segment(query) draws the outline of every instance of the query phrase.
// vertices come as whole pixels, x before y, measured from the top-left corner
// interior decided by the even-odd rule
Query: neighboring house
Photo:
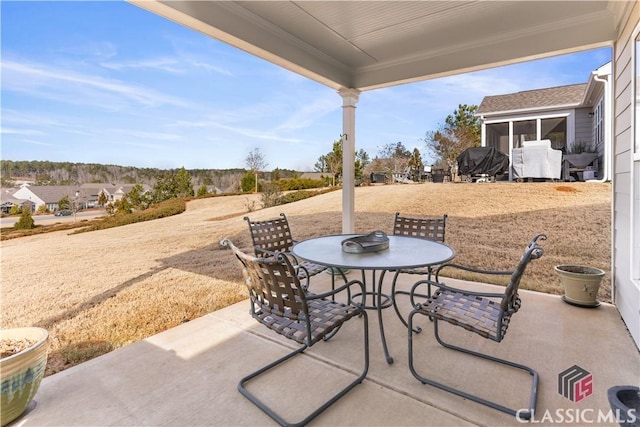
[[[0,195],[0,212],[3,214],[9,214],[12,208],[17,206],[22,208],[28,206],[33,213],[36,208],[36,204],[28,200],[15,198],[12,191],[7,191],[3,189]]]
[[[70,202],[77,201],[81,207],[84,206],[84,201],[82,195],[79,191],[77,186],[46,186],[24,185],[14,192],[13,197],[30,201],[34,204],[36,210],[37,210],[44,205],[48,211],[54,211],[58,210],[58,203],[63,197],[67,196]]]
[[[103,192],[106,197],[107,203],[121,200],[123,196],[129,193],[135,184],[117,185],[105,183],[89,183],[87,184],[82,184],[80,188],[86,199],[86,206],[89,208],[97,207],[100,193]],[[142,186],[144,192],[149,192],[153,189],[149,186],[145,184]]]
[[[127,185],[117,186],[110,184],[92,183],[79,186],[45,186],[23,185],[13,193],[12,197],[15,199],[32,202],[35,210],[44,205],[48,211],[52,212],[58,210],[58,202],[66,195],[71,203],[76,202],[79,209],[98,207],[98,199],[100,192],[105,192],[108,202],[113,202],[119,200],[130,191],[133,185]],[[5,201],[15,203],[3,194],[2,201],[4,206]],[[143,185],[144,191],[151,191],[149,186]]]
[[[612,70],[611,62],[593,71],[587,83],[519,92],[510,94],[484,97],[476,114],[482,121],[482,146],[495,147],[509,156],[511,165],[512,149],[522,147],[524,141],[550,140],[552,148],[567,154],[583,149],[597,154],[596,161],[590,162],[589,169],[593,169],[592,177],[604,180],[611,180],[611,153],[612,139],[611,100],[612,95],[610,82]],[[510,180],[512,176],[510,167]]]

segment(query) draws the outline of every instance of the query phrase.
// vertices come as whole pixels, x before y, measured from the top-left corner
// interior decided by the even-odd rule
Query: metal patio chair
[[[424,384],[428,384],[462,397],[523,419],[530,419],[535,409],[537,396],[538,373],[530,367],[483,353],[445,343],[441,338],[438,331],[438,321],[442,320],[499,343],[503,340],[512,317],[521,307],[521,301],[518,295],[519,284],[526,267],[531,260],[540,258],[544,251],[537,241],[546,239],[546,235],[538,234],[530,242],[514,271],[488,271],[452,264],[444,264],[435,271],[435,281],[423,280],[413,285],[412,292],[422,285],[436,288],[435,292],[426,302],[416,305],[408,318],[408,345],[409,367],[414,377]],[[413,342],[413,319],[415,315],[425,315],[433,321],[435,338],[442,346],[523,370],[533,376],[528,410],[516,410],[429,379],[419,374],[414,367]],[[451,287],[439,281],[441,272],[447,268],[455,268],[477,273],[488,274],[511,275],[510,280],[503,293],[492,293],[474,292]]]
[[[444,243],[445,237],[446,221],[448,216],[446,213],[441,217],[435,217],[419,218],[403,216],[396,212],[394,220],[393,235],[413,237]],[[409,274],[426,276],[429,281],[435,266],[429,266],[411,269],[397,270],[394,275],[392,282],[392,288],[391,292],[394,299],[399,294],[409,295],[410,292],[402,290],[396,290],[396,284],[399,274]],[[394,309],[398,317],[405,326],[409,326],[407,322],[400,312],[398,305],[394,303]],[[415,332],[421,332],[421,328],[416,328]],[[424,299],[429,295],[422,295]],[[412,299],[412,306],[416,305]]]
[[[364,380],[368,371],[369,361],[368,321],[367,314],[362,304],[357,304],[351,301],[351,295],[360,292],[365,293],[365,285],[360,280],[353,280],[329,292],[318,294],[309,293],[302,287],[294,266],[286,255],[276,252],[273,257],[259,258],[248,255],[240,251],[230,240],[221,240],[221,245],[230,247],[241,266],[246,285],[249,291],[251,307],[250,313],[254,319],[277,333],[302,345],[302,346],[283,357],[242,378],[238,385],[239,392],[282,426],[297,426],[306,424]],[[246,383],[297,355],[302,354],[306,349],[336,333],[346,321],[363,317],[364,343],[364,368],[358,377],[299,422],[289,423],[253,393],[245,388]],[[302,395],[306,391],[313,393],[314,387],[310,384],[295,384],[297,374],[285,364],[278,369],[284,372],[288,369],[292,387],[297,387]],[[341,293],[347,294],[348,303],[336,302],[329,298]],[[273,389],[265,393],[277,393]],[[344,342],[350,346],[352,342]]]
[[[298,277],[305,282],[305,290],[309,285],[309,281],[311,277],[327,269],[325,266],[305,261],[299,261],[291,252],[292,247],[296,242],[293,238],[289,224],[285,214],[281,213],[279,217],[271,219],[259,221],[253,221],[248,217],[244,217],[248,224],[253,244],[256,257],[268,257],[272,256],[277,252],[286,254],[294,265],[298,267]],[[346,284],[347,278],[343,277]]]

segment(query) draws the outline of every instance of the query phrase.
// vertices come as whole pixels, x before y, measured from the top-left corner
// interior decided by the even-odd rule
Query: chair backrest
[[[261,258],[248,255],[240,250],[230,241],[226,239],[221,241],[221,245],[230,247],[241,266],[246,286],[249,291],[252,307],[252,315],[261,314],[265,312],[294,320],[298,320],[302,318],[308,318],[308,307],[305,300],[306,294],[298,279],[294,268],[287,257],[283,253],[278,253],[274,256]]]
[[[507,298],[503,299],[501,309],[510,314],[516,312],[520,307],[520,301],[517,295],[521,279],[528,264],[531,260],[540,258],[544,253],[543,248],[538,244],[537,240],[546,240],[547,236],[544,234],[537,234],[528,244],[516,268],[511,276],[510,281],[505,290],[505,294]]]
[[[398,212],[395,215],[393,231],[393,235],[406,236],[415,237],[440,242],[445,242],[445,231],[447,215],[445,213],[442,217],[422,218],[417,218],[402,216]]]
[[[261,221],[251,221],[248,217],[244,217],[248,224],[254,247],[254,249],[258,248],[272,252],[290,252],[293,245],[293,240],[287,218],[284,213],[280,213],[280,217]],[[255,251],[256,256],[262,256],[265,254]]]

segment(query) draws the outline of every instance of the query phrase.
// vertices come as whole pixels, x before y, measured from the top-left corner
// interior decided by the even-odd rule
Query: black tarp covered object
[[[465,150],[457,157],[458,169],[458,175],[476,176],[484,174],[490,176],[495,176],[507,172],[509,164],[508,156],[494,147],[473,147]]]

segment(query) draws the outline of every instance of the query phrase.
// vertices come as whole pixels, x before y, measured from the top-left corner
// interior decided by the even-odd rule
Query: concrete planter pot
[[[570,304],[582,307],[596,307],[600,304],[597,300],[597,294],[602,280],[605,274],[603,270],[591,267],[575,265],[559,265],[554,267],[555,272],[558,274],[565,289],[565,294],[562,299],[566,302]]]
[[[17,340],[28,339],[36,343],[13,355],[0,359],[1,398],[0,405],[0,425],[4,426],[17,418],[24,412],[36,393],[44,374],[47,360],[48,340],[49,333],[44,329],[35,327],[26,327],[0,330],[0,340]]]

